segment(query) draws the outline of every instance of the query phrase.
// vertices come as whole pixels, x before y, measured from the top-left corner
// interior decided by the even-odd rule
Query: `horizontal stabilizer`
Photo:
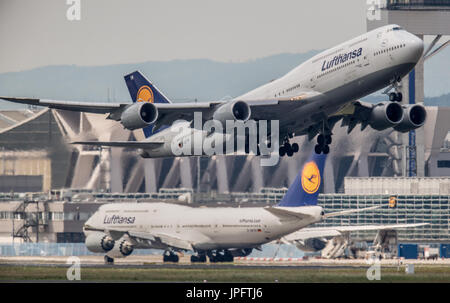
[[[264,209],[276,216],[283,219],[288,219],[293,220],[291,219],[302,220],[307,219],[313,217],[310,215],[305,213],[294,211],[299,208],[295,207],[289,207],[289,210],[285,209],[286,208],[274,207],[265,207]]]
[[[71,144],[91,145],[96,146],[120,147],[129,148],[135,148],[150,149],[158,147],[164,144],[164,142],[157,142],[135,141],[77,141],[75,142],[71,142]]]

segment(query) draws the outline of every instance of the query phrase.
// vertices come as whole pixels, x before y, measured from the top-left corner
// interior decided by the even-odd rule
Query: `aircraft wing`
[[[417,224],[403,224],[381,225],[370,225],[348,226],[321,227],[311,228],[304,228],[300,230],[283,237],[283,240],[288,242],[297,241],[301,241],[313,238],[328,238],[337,236],[354,231],[360,231],[383,230],[392,230],[410,228],[419,227],[429,225],[428,223],[419,223]]]
[[[339,111],[335,113],[332,117],[338,117],[342,119],[341,127],[348,126],[348,133],[350,133],[358,123],[361,123],[361,130],[363,130],[369,125],[370,115],[372,111],[376,104],[373,104],[357,100],[358,101],[351,102],[347,104]]]
[[[137,148],[148,149],[152,149],[160,146],[164,144],[164,142],[160,142],[138,141],[74,141],[76,142],[71,142],[71,144],[76,144],[87,145],[98,146],[119,147]]]
[[[128,102],[114,103],[85,102],[73,101],[66,101],[45,99],[31,98],[4,97],[0,96],[0,99],[16,103],[38,106],[49,107],[47,108],[103,114],[110,114],[107,119],[120,120],[120,115],[125,108],[133,103]],[[249,105],[251,112],[251,119],[260,120],[281,119],[286,111],[296,107],[322,94],[313,91],[309,91],[296,95],[275,99],[243,101]],[[240,100],[232,100],[228,101],[219,101],[188,103],[153,103],[158,110],[158,120],[157,124],[170,124],[178,119],[192,120],[195,112],[201,112],[204,119],[210,119],[218,107],[228,102],[234,102]]]
[[[187,250],[193,250],[192,244],[189,241],[185,240],[173,235],[165,234],[161,233],[153,234],[142,232],[128,232],[128,235],[132,238],[137,238],[151,241],[152,242],[156,242],[173,248]]]
[[[31,105],[36,106],[42,106],[57,109],[85,112],[102,114],[109,113],[122,109],[130,103],[109,103],[89,102],[67,101],[51,100],[45,99],[27,98],[5,97],[0,97],[0,99],[16,103]]]
[[[120,115],[126,107],[133,104],[129,102],[113,103],[88,102],[55,100],[30,98],[4,97],[0,96],[0,99],[16,103],[38,106],[42,106],[54,109],[103,114],[110,114],[107,119],[120,120]],[[186,119],[193,118],[193,112],[207,112],[214,108],[217,104],[221,104],[225,102],[216,102],[188,103],[154,103],[159,112],[159,120],[164,118],[164,122],[169,123],[179,119]]]

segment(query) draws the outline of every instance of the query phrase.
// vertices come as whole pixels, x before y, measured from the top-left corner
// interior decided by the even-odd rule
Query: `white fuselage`
[[[234,99],[243,101],[280,99],[298,96],[310,92],[321,94],[323,98],[305,106],[301,106],[283,114],[283,118],[280,122],[280,128],[287,127],[298,135],[310,126],[317,123],[318,117],[325,117],[337,112],[349,102],[356,100],[392,84],[393,80],[402,78],[412,70],[422,55],[423,49],[423,41],[414,35],[394,25],[387,25],[369,32],[322,52],[298,66],[282,77],[255,89]],[[163,138],[166,144],[151,150],[144,150],[148,157],[158,157],[173,156],[172,143],[189,145],[192,151],[197,143],[192,135],[195,131],[203,140],[213,139],[208,132],[192,129],[187,121],[181,131],[164,130],[148,139],[150,141],[159,141]],[[227,137],[222,137],[223,142],[231,139]],[[290,101],[302,103],[302,99]]]
[[[159,203],[113,203],[101,206],[98,211],[84,224],[97,229],[108,230],[125,230],[129,232],[143,233],[151,235],[157,235],[162,234],[191,243],[192,247],[197,251],[220,249],[247,248],[252,248],[279,238],[311,224],[320,221],[322,217],[322,207],[316,206],[290,207],[290,210],[308,215],[308,219],[281,218],[260,207],[254,208],[195,208],[173,204]],[[165,249],[165,247],[151,241],[139,244],[141,248],[154,248]]]

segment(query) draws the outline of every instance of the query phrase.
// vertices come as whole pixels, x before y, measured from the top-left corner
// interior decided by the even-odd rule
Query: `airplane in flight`
[[[317,136],[316,153],[329,154],[333,128],[340,120],[343,127],[348,126],[348,134],[360,123],[362,131],[368,126],[380,131],[389,128],[402,132],[407,132],[422,126],[426,119],[426,109],[420,104],[401,105],[402,97],[399,86],[400,80],[413,69],[422,56],[424,45],[422,39],[394,24],[381,27],[354,38],[322,52],[301,64],[283,76],[229,101],[217,101],[194,103],[172,103],[149,81],[138,71],[125,76],[125,80],[129,89],[133,102],[108,103],[61,101],[28,98],[0,97],[7,101],[59,109],[104,114],[108,114],[107,118],[118,121],[127,129],[132,130],[143,128],[146,137],[144,141],[124,142],[76,142],[82,144],[125,147],[140,149],[141,157],[167,157],[176,156],[173,151],[173,146],[189,146],[194,149],[196,143],[192,138],[197,131],[204,140],[211,136],[207,131],[196,130],[191,126],[195,113],[201,113],[204,122],[213,119],[223,124],[227,121],[262,121],[279,120],[278,150],[280,156],[290,156],[299,151],[298,143],[290,144],[290,138],[306,135],[310,141]],[[386,87],[385,93],[389,92],[389,101],[372,104],[360,101],[359,99]],[[187,121],[178,132],[170,131],[170,124],[181,119]],[[220,136],[219,140],[229,140],[227,136]]]
[[[327,155],[314,153],[304,165],[280,202],[276,206],[243,208],[229,207],[198,208],[166,203],[112,203],[102,205],[85,223],[83,229],[86,236],[85,244],[91,252],[105,253],[105,263],[112,263],[116,257],[126,257],[138,248],[164,250],[163,261],[178,262],[179,258],[175,252],[192,251],[191,262],[206,262],[208,256],[210,262],[231,262],[235,256],[247,256],[254,249],[260,249],[261,245],[289,235],[307,226],[330,217],[340,216],[362,211],[366,211],[381,207],[379,206],[328,213],[324,213],[322,207],[317,205],[320,186],[323,182],[323,171]]]

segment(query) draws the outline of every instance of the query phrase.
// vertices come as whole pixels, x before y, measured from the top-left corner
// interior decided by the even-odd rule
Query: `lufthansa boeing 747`
[[[191,262],[206,262],[208,256],[210,262],[231,262],[235,256],[245,256],[251,253],[253,249],[260,249],[261,245],[278,239],[299,245],[304,242],[309,243],[315,239],[322,242],[324,238],[337,235],[341,230],[375,230],[417,227],[426,224],[406,224],[383,226],[365,226],[318,228],[303,229],[307,226],[330,217],[346,215],[357,212],[366,211],[381,207],[381,205],[358,209],[352,209],[325,214],[321,206],[317,205],[319,190],[323,182],[323,171],[327,155],[313,153],[300,171],[282,199],[277,205],[266,207],[249,207],[243,208],[225,207],[198,208],[166,203],[112,203],[103,205],[83,224],[87,248],[93,252],[105,254],[105,262],[113,262],[113,258],[129,256],[135,248],[164,250],[163,261],[179,262],[177,252],[192,251]]]
[[[281,156],[291,156],[299,150],[299,145],[290,143],[290,137],[306,135],[310,141],[317,136],[316,152],[327,154],[332,140],[332,130],[336,123],[341,121],[341,126],[347,126],[349,134],[358,123],[363,131],[368,125],[377,130],[392,128],[400,132],[407,132],[422,126],[426,118],[426,110],[421,104],[401,105],[402,95],[399,89],[399,83],[415,66],[422,56],[424,45],[422,40],[397,25],[387,25],[371,31],[324,51],[296,67],[284,76],[229,101],[216,101],[196,103],[173,103],[138,71],[124,76],[133,102],[110,103],[59,101],[39,99],[4,97],[0,98],[8,101],[60,109],[104,114],[108,114],[107,118],[118,121],[129,130],[143,128],[146,139],[142,141],[128,142],[75,142],[82,144],[138,148],[142,157],[164,157],[179,156],[173,152],[173,146],[187,146],[194,148],[193,132],[199,131],[202,139],[208,139],[212,133],[192,128],[195,112],[201,113],[203,122],[214,119],[225,124],[225,121],[270,120],[279,120],[279,133],[277,145]],[[389,95],[389,100],[371,105],[358,99],[386,87],[392,91]],[[174,133],[169,126],[175,121],[181,119],[188,121]]]

